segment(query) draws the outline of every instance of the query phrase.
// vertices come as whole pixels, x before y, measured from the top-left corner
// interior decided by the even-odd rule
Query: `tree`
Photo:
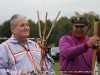
[[[30,19],[27,21],[29,22],[30,30],[30,36],[28,37],[32,38],[36,37],[37,29],[35,22]]]
[[[57,47],[59,43],[59,39],[62,38],[60,37],[67,34],[71,32],[72,28],[71,21],[74,16],[73,16],[69,18],[68,18],[65,16],[61,17],[58,21],[57,20],[54,27],[52,31],[50,36],[47,41],[47,44],[55,44]],[[89,28],[87,32],[87,33],[88,36],[92,36],[93,34],[94,21],[96,18],[99,19],[100,20],[100,19],[99,18],[99,15],[92,11],[90,12],[82,14],[85,15],[89,20]],[[3,24],[0,25],[0,36],[7,37],[9,38],[11,35],[10,24],[10,20],[5,21]],[[36,23],[30,19],[27,21],[29,22],[30,30],[30,36],[28,37],[32,38],[39,37],[38,23]],[[46,24],[47,22],[46,29],[46,33],[45,35],[46,37],[51,27],[53,22],[50,21],[50,20],[47,20]],[[41,33],[43,37],[44,24],[45,23],[41,20],[40,19]],[[100,30],[98,30],[98,34],[100,37]],[[99,24],[99,26],[98,28],[100,28],[100,26]],[[99,23],[100,24],[100,22],[99,20]]]
[[[0,38],[2,36],[1,31],[2,33],[1,29],[2,31],[2,26],[0,24]]]
[[[66,17],[61,17],[58,21],[56,27],[55,27],[57,31],[56,40],[56,44],[58,47],[59,41],[59,40],[61,37],[62,36],[67,34],[70,33],[71,29],[71,24],[69,19],[65,16]]]
[[[1,28],[3,29],[1,31],[2,37],[7,37],[7,38],[11,37],[11,33],[10,24],[10,20],[5,21],[1,26],[3,26]]]
[[[94,23],[95,18],[96,19],[99,19],[99,15],[92,11],[91,12],[85,13],[84,14],[89,20],[89,28],[87,32],[88,37],[89,36],[93,36]]]

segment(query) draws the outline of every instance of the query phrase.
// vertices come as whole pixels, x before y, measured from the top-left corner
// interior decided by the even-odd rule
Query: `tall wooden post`
[[[94,71],[95,65],[96,59],[97,61],[96,56],[97,48],[93,48],[92,59],[92,74],[90,75],[94,75]],[[95,19],[94,24],[94,32],[93,36],[97,36],[98,32],[98,19]]]
[[[61,11],[60,10],[56,17],[54,21],[48,34],[46,38],[45,34],[46,32],[46,27],[47,15],[48,13],[46,11],[46,15],[44,27],[43,36],[41,36],[41,30],[40,21],[39,12],[37,10],[38,22],[39,32],[39,36],[41,39],[41,60],[40,61],[41,71],[44,71],[44,67],[43,67],[45,59],[45,43],[49,37],[53,28],[54,28],[55,23]],[[42,74],[43,73],[39,74],[42,75]]]

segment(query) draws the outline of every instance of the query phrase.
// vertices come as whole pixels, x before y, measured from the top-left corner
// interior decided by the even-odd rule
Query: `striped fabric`
[[[24,48],[23,47],[19,42],[17,39],[12,36],[12,37],[0,45],[0,75],[7,75],[5,74],[9,72],[11,75],[20,75],[21,71],[29,70],[30,71],[35,70],[38,75],[39,73],[40,72],[41,72],[40,64],[41,56],[41,51],[38,45],[34,42],[28,39],[27,38],[27,43],[29,47],[29,50],[27,50]],[[52,68],[51,63],[50,65],[50,61],[49,63],[46,57],[45,60],[44,65],[44,69],[47,73],[48,71],[48,75],[53,75],[55,74],[53,69]],[[52,58],[48,56],[48,58],[52,59]]]

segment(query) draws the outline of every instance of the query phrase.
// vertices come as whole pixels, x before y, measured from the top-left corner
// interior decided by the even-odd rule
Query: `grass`
[[[60,70],[59,66],[60,68],[59,61],[60,60],[55,60],[54,67],[55,71],[55,75],[61,75]],[[99,71],[99,75],[100,75],[100,62],[98,66]]]
[[[56,74],[54,75],[61,75],[60,73],[60,69],[59,66],[60,68],[59,64],[59,60],[55,60],[54,66],[55,72]]]
[[[99,71],[99,75],[100,75],[100,62],[98,66]]]

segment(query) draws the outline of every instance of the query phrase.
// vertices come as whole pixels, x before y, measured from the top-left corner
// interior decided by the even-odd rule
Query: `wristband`
[[[86,42],[84,45],[84,46],[86,49],[90,48]]]

